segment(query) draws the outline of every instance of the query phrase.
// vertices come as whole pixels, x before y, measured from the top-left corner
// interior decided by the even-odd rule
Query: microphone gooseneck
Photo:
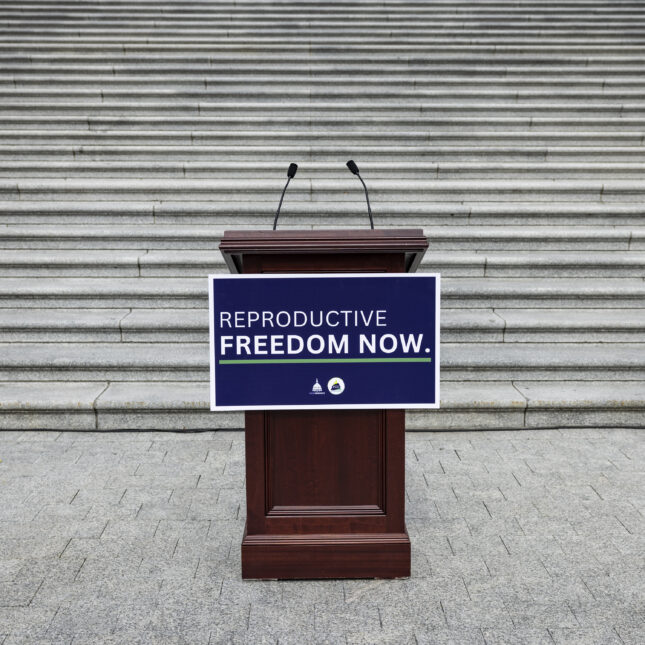
[[[288,168],[287,173],[288,178],[283,190],[281,196],[277,210],[275,216],[273,226],[273,230],[276,230],[278,219],[285,194],[288,186],[292,178],[295,177],[298,167],[296,163],[291,163]]]
[[[358,177],[362,184],[364,189],[366,200],[371,229],[374,229],[373,219],[371,209],[368,192],[366,185],[360,174],[358,167],[353,160],[349,160],[346,164],[351,173]]]

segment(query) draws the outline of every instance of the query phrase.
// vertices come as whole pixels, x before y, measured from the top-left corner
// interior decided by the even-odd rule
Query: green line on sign
[[[432,362],[431,358],[414,358],[354,358],[322,359],[252,359],[230,360],[219,360],[219,364],[223,365],[258,364],[310,364],[333,363],[407,363]]]

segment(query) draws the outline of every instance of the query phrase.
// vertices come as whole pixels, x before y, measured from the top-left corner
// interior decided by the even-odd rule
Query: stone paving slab
[[[643,645],[645,633],[645,431],[625,429],[546,430],[408,433],[406,442],[407,524],[412,542],[412,578],[400,580],[242,581],[240,577],[240,544],[245,521],[243,435],[240,431],[103,433],[8,431],[0,435],[0,644],[178,644],[335,643],[453,644]]]

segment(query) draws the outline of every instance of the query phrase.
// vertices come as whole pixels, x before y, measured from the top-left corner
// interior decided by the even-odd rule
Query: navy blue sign
[[[439,404],[439,276],[427,274],[317,274],[273,275],[209,275],[210,296],[211,410],[260,409],[389,408],[437,408]]]

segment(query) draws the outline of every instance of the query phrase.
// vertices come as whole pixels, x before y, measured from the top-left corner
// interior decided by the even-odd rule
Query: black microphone
[[[296,174],[298,168],[298,164],[292,163],[288,166],[287,175],[288,179],[282,192],[279,204],[275,217],[273,225],[273,230],[276,230],[277,223],[283,200],[285,193],[290,181]]]
[[[360,172],[356,164],[353,160],[349,160],[346,164],[348,168],[352,173],[358,177],[362,184],[364,189],[365,193],[366,200],[371,229],[374,229],[372,214],[369,200],[368,191],[364,181],[360,175]]]

